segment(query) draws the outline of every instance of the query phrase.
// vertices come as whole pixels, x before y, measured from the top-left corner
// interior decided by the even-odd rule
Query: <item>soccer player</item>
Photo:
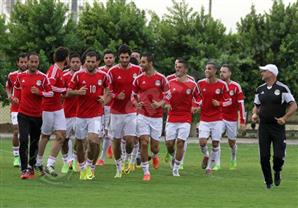
[[[108,104],[104,106],[104,116],[103,123],[104,129],[103,144],[102,149],[99,160],[98,160],[96,164],[100,166],[104,165],[106,156],[106,152],[111,159],[113,154],[111,142],[112,138],[110,136],[108,132],[110,120],[110,104],[112,103],[108,103]],[[103,60],[105,64],[105,65],[99,68],[99,70],[101,70],[107,73],[108,73],[108,71],[115,63],[115,58],[114,53],[110,50],[106,50],[104,51]]]
[[[236,157],[237,151],[237,147],[236,140],[237,135],[238,113],[239,110],[240,114],[240,128],[243,132],[245,129],[245,120],[246,120],[245,116],[244,97],[243,92],[240,85],[237,82],[230,80],[232,73],[230,68],[228,64],[223,64],[220,70],[220,78],[227,83],[229,90],[229,94],[232,100],[232,104],[223,108],[223,113],[224,131],[226,131],[226,133],[231,151],[230,169],[234,170],[237,166]]]
[[[70,158],[71,166],[72,170],[76,172],[78,171],[76,165],[76,145],[74,146],[74,150],[72,155],[72,146],[71,137],[74,136],[75,130],[75,125],[77,114],[78,97],[66,97],[65,95],[64,99],[63,104],[66,121],[66,138],[61,149],[63,162],[64,162],[63,166],[61,170],[62,173],[67,173],[69,170],[69,165],[68,163]],[[81,66],[80,54],[76,53],[71,53],[69,59],[69,64],[70,68],[69,69],[64,71],[63,73],[64,86],[67,88],[75,72],[79,71]]]
[[[186,64],[185,66],[187,66],[187,64],[184,59],[180,57],[175,60],[175,73],[171,74],[172,75],[167,76],[167,80],[170,81],[170,80],[178,78],[177,75],[177,64],[180,62],[184,64],[182,65]],[[183,163],[185,155],[187,148],[188,142],[187,139],[184,143],[184,151],[183,155],[179,168],[181,171],[183,168]],[[167,152],[165,157],[165,161],[166,163],[170,161],[172,161],[173,157],[172,159],[171,153],[170,155],[169,152]],[[192,80],[195,81],[195,79],[191,76],[188,74],[186,74],[187,77]],[[179,67],[181,66],[180,64]]]
[[[196,113],[198,110],[198,103],[195,102],[200,100],[197,84],[193,80],[187,76],[188,67],[186,61],[180,60],[176,65],[176,78],[170,80],[169,83],[171,94],[171,98],[169,104],[166,104],[165,107],[168,111],[168,115],[166,127],[166,144],[168,153],[174,158],[173,162],[172,171],[173,176],[180,176],[179,171],[179,167],[181,164],[184,155],[185,147],[185,143],[186,143],[190,133],[191,124],[192,120],[192,113]],[[177,141],[176,152],[175,151],[175,142]]]
[[[38,54],[34,53],[30,53],[28,56],[28,70],[19,73],[16,80],[15,84],[15,88],[20,90],[20,94],[21,100],[16,97],[12,97],[15,103],[19,103],[18,120],[20,137],[19,138],[20,144],[21,174],[21,179],[29,179],[34,177],[34,166],[36,161],[36,157],[38,148],[38,141],[40,137],[40,130],[42,123],[42,97],[49,97],[53,96],[53,92],[51,91],[51,87],[48,79],[46,75],[40,72],[37,68],[39,64],[39,58]],[[28,162],[28,142],[30,136],[29,163]]]
[[[89,180],[94,178],[95,165],[100,151],[99,139],[102,135],[102,118],[104,111],[104,105],[107,99],[108,89],[110,82],[109,76],[101,70],[97,70],[96,63],[97,56],[96,52],[91,51],[86,54],[86,58],[85,62],[86,70],[81,70],[74,74],[69,86],[69,90],[67,94],[70,96],[75,95],[79,96],[78,102],[77,115],[75,130],[75,135],[77,143],[77,157],[80,167],[80,180]],[[83,142],[87,137],[88,145],[87,158],[85,161],[85,154]]]
[[[133,81],[141,72],[141,68],[135,65],[129,63],[131,52],[130,48],[124,44],[119,47],[118,51],[119,61],[120,63],[111,68],[108,73],[111,79],[111,84],[110,91],[112,96],[111,111],[111,118],[110,125],[111,135],[113,138],[113,148],[114,156],[117,168],[115,178],[121,178],[122,176],[121,141],[122,136],[126,142],[126,147],[127,159],[131,157],[131,155],[134,145],[136,134],[136,109],[131,101],[132,85]]]
[[[15,82],[17,77],[17,74],[26,70],[27,68],[28,62],[28,58],[27,54],[20,54],[16,63],[18,70],[15,71],[8,74],[8,77],[6,83],[6,91],[8,99],[11,103],[11,109],[10,107],[11,117],[11,121],[13,126],[13,130],[12,149],[14,158],[13,165],[15,167],[19,167],[20,165],[19,149],[18,126],[17,117],[19,104],[14,102],[12,98],[18,98],[19,102],[20,100],[20,91],[14,87]]]
[[[228,93],[228,88],[227,84],[223,81],[216,78],[216,74],[217,70],[216,64],[212,62],[208,62],[205,69],[205,79],[198,80],[198,86],[200,94],[201,100],[201,113],[199,127],[199,142],[201,150],[204,156],[201,167],[206,170],[206,174],[210,174],[213,168],[215,170],[219,169],[219,155],[220,147],[219,145],[222,134],[223,124],[223,118],[222,107],[226,106],[231,104],[231,99]],[[212,143],[212,149],[210,159],[207,144],[207,140],[211,135]]]
[[[138,65],[140,64],[141,54],[138,50],[133,50],[130,56],[132,58],[135,60],[133,64]]]
[[[54,55],[54,59],[55,63],[48,69],[47,74],[53,90],[54,96],[50,98],[43,98],[42,106],[43,110],[42,116],[43,122],[41,130],[42,135],[39,143],[39,147],[36,166],[39,167],[38,169],[42,170],[42,161],[45,149],[51,135],[54,133],[56,137],[55,138],[47,163],[45,170],[50,175],[55,177],[58,175],[55,171],[54,167],[57,156],[63,144],[65,138],[66,128],[66,122],[63,107],[61,100],[61,95],[66,92],[63,79],[63,72],[62,70],[67,62],[69,57],[69,49],[62,47],[56,49]]]
[[[132,101],[138,110],[137,123],[137,135],[140,139],[141,147],[141,165],[143,169],[144,173],[143,181],[149,181],[151,177],[149,169],[148,156],[148,148],[149,142],[152,154],[153,166],[156,170],[159,166],[159,160],[158,156],[159,148],[160,138],[162,131],[162,115],[163,111],[162,108],[165,102],[168,102],[170,95],[168,83],[166,77],[155,70],[153,66],[153,56],[150,54],[143,54],[141,60],[140,65],[143,69],[143,73],[138,76],[133,82]]]

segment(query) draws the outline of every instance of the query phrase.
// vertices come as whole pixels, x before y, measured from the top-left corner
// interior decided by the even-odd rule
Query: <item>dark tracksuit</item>
[[[258,134],[259,138],[259,146],[260,160],[261,166],[265,181],[268,185],[273,183],[272,176],[270,161],[270,154],[271,142],[273,145],[273,170],[276,172],[280,172],[284,163],[286,144],[285,125],[279,125],[275,118],[279,118],[285,115],[288,104],[295,101],[288,87],[277,80],[272,87],[268,87],[266,83],[257,88],[254,103],[259,109],[259,114],[260,122]]]
[[[34,117],[30,116],[20,113],[18,113],[18,119],[19,133],[20,147],[19,151],[21,160],[21,170],[23,171],[27,169],[28,159],[28,151],[29,135],[30,137],[29,160],[29,164],[33,169],[35,165],[38,149],[38,144],[41,132],[42,118],[40,117]]]

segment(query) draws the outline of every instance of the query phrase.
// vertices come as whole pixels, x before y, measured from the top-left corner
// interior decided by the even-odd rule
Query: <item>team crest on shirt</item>
[[[220,94],[221,90],[220,89],[216,89],[215,92],[215,94]]]
[[[102,80],[98,80],[98,85],[101,86],[102,84]]]
[[[190,95],[191,93],[191,89],[187,89],[186,92],[187,95]]]
[[[82,84],[86,84],[86,81],[84,80],[83,79]]]
[[[37,80],[36,83],[37,86],[41,86],[41,80]]]
[[[146,84],[146,81],[142,81],[142,84]]]
[[[229,91],[230,96],[233,96],[234,95],[234,91],[230,90],[232,91]]]
[[[135,72],[133,75],[133,78],[136,78],[137,76],[137,74]]]
[[[160,80],[156,80],[155,83],[156,86],[160,86],[161,84]]]
[[[203,92],[207,91],[206,90],[206,88],[203,88]]]
[[[274,93],[276,96],[280,95],[280,90],[278,89],[277,88],[274,92]]]

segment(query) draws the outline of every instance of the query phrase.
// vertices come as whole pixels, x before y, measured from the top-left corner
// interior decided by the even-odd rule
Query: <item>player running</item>
[[[120,63],[111,68],[108,73],[111,79],[111,87],[110,89],[112,97],[111,109],[110,132],[113,139],[113,151],[117,169],[116,173],[115,178],[122,178],[122,170],[121,147],[121,139],[124,138],[126,142],[126,151],[127,155],[126,158],[127,160],[131,158],[131,154],[133,149],[136,135],[136,109],[132,103],[131,100],[132,85],[133,81],[141,72],[141,68],[135,65],[129,63],[131,52],[130,48],[126,45],[120,45],[118,51],[119,61]],[[126,165],[124,162],[124,167]]]
[[[42,162],[45,149],[51,135],[54,133],[56,137],[55,137],[45,170],[47,174],[55,177],[59,175],[56,172],[54,167],[56,160],[56,158],[63,144],[65,138],[66,128],[66,122],[63,108],[61,100],[61,95],[66,92],[63,79],[63,72],[62,70],[67,62],[69,57],[69,53],[68,48],[60,47],[56,49],[54,55],[54,59],[55,63],[47,70],[47,75],[51,84],[52,89],[54,93],[54,96],[50,98],[43,98],[42,106],[43,110],[42,116],[43,122],[41,130],[42,135],[39,143],[39,147],[36,166],[42,171]]]
[[[63,101],[63,105],[66,121],[66,138],[61,149],[62,154],[63,164],[61,171],[63,173],[67,173],[71,167],[72,171],[78,172],[76,164],[77,159],[76,148],[76,144],[72,148],[72,142],[71,137],[74,137],[75,131],[75,125],[77,114],[78,97],[74,96],[75,97],[69,97],[65,96]],[[69,59],[69,66],[70,68],[64,71],[63,70],[63,75],[64,85],[67,89],[69,83],[70,83],[72,78],[75,73],[76,72],[80,70],[81,64],[80,55],[77,53],[71,53]]]
[[[101,153],[99,159],[96,164],[97,165],[101,166],[104,165],[106,156],[106,152],[107,153],[109,158],[112,158],[113,153],[112,148],[111,142],[112,140],[111,136],[110,136],[108,131],[110,122],[110,107],[111,103],[109,103],[104,106],[104,114],[103,123],[104,129],[103,144]],[[101,70],[107,73],[108,73],[109,69],[114,66],[115,62],[115,58],[114,53],[110,50],[106,50],[104,51],[103,60],[105,64],[105,65],[99,68],[99,70]]]
[[[6,83],[6,91],[8,99],[11,103],[10,114],[11,112],[11,120],[13,127],[12,151],[13,153],[14,158],[13,165],[15,167],[19,167],[20,165],[19,149],[18,126],[17,118],[19,103],[15,103],[12,98],[18,98],[19,102],[20,100],[20,91],[14,87],[15,82],[17,77],[17,74],[26,70],[27,70],[28,62],[28,58],[27,54],[20,54],[16,63],[18,70],[15,71],[8,74],[8,77]]]
[[[81,70],[75,73],[70,83],[67,95],[72,96],[74,95],[79,96],[78,100],[77,117],[76,119],[75,134],[77,145],[77,157],[80,167],[80,180],[89,180],[94,178],[95,165],[99,154],[100,149],[99,140],[102,135],[102,118],[104,111],[104,105],[107,99],[108,88],[110,84],[110,78],[106,73],[100,70],[97,70],[96,63],[97,56],[96,52],[91,51],[86,54],[85,64],[86,68],[85,70]],[[87,138],[88,145],[86,159],[83,141]]]
[[[231,99],[228,93],[228,88],[227,84],[223,81],[216,78],[216,73],[217,71],[216,64],[212,62],[208,62],[205,69],[205,79],[198,80],[198,84],[201,100],[201,113],[199,127],[199,142],[201,150],[204,156],[201,167],[206,170],[206,173],[209,174],[214,170],[218,170],[220,167],[219,153],[220,151],[220,141],[222,134],[223,124],[223,120],[222,107],[227,106],[231,104]],[[211,135],[212,143],[212,148],[211,155],[209,158],[209,152],[207,146],[207,140]]]
[[[149,142],[152,154],[153,166],[156,170],[159,166],[159,158],[158,158],[160,138],[162,131],[162,116],[163,112],[162,108],[165,102],[168,102],[170,95],[169,89],[168,82],[165,76],[159,73],[154,69],[153,64],[154,62],[152,54],[143,54],[141,60],[140,65],[144,72],[137,77],[136,78],[133,83],[132,101],[136,107],[138,111],[137,122],[137,135],[140,139],[141,147],[141,165],[144,172],[143,180],[148,181],[152,178],[149,170],[148,155],[148,148]]]
[[[236,156],[237,154],[237,148],[236,139],[237,135],[238,113],[239,110],[240,114],[240,128],[243,132],[245,129],[245,116],[244,97],[243,92],[240,85],[236,82],[230,79],[232,74],[231,70],[229,66],[225,64],[221,67],[220,72],[220,78],[227,83],[229,90],[229,94],[232,100],[232,104],[223,108],[223,113],[224,131],[226,131],[226,134],[228,138],[229,145],[231,149],[231,158],[229,168],[232,170],[236,168],[237,166]]]
[[[188,68],[187,64],[184,60],[180,60],[176,65],[176,78],[171,79],[169,83],[171,94],[170,104],[164,105],[168,112],[168,116],[166,126],[166,142],[167,150],[170,156],[174,159],[172,163],[172,172],[173,176],[180,176],[179,171],[179,167],[182,162],[185,150],[185,142],[186,144],[190,133],[191,124],[192,120],[192,113],[196,113],[198,110],[198,103],[195,102],[200,100],[199,95],[197,84],[187,75]],[[177,141],[176,152],[175,149],[175,144]]]
[[[42,123],[42,97],[52,97],[53,95],[49,81],[46,75],[40,72],[37,68],[39,64],[39,55],[36,53],[30,53],[28,56],[28,70],[25,71],[18,74],[14,87],[20,91],[21,101],[16,97],[12,97],[15,103],[19,103],[18,116],[17,115],[18,120],[20,137],[19,138],[20,144],[21,174],[21,179],[29,179],[34,177],[34,166],[36,162],[36,159],[38,147],[38,143],[40,136],[41,131],[40,130]],[[28,160],[28,145],[29,139],[30,137],[29,158]]]

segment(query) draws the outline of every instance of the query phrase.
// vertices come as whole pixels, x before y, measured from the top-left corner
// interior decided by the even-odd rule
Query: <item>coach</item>
[[[277,82],[278,68],[272,64],[268,64],[268,65],[260,67],[262,79],[265,83],[257,88],[254,101],[254,106],[253,110],[252,121],[255,122],[259,115],[259,141],[260,161],[266,185],[266,188],[271,189],[273,184],[270,161],[270,151],[271,141],[273,144],[273,152],[274,154],[273,159],[274,181],[275,186],[279,186],[281,181],[280,174],[284,161],[286,144],[285,125],[286,121],[294,114],[297,108],[297,105],[294,98],[289,89],[286,85],[278,81]]]

